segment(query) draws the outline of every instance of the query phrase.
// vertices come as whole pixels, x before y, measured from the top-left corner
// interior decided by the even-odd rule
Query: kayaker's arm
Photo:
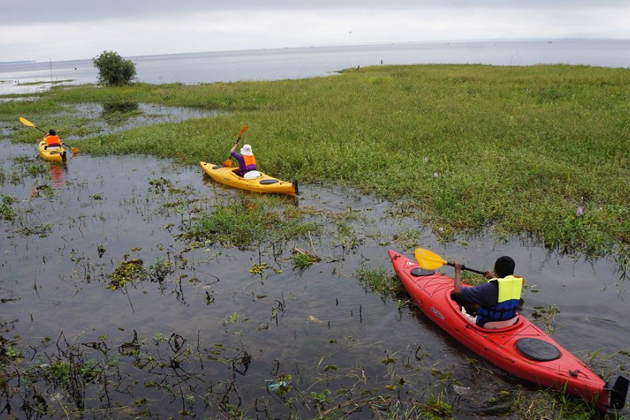
[[[235,152],[236,148],[238,145],[238,143],[236,143],[232,148],[230,151],[230,154]]]

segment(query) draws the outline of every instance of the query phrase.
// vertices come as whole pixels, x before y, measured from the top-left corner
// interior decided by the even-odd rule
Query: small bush
[[[111,51],[105,51],[93,59],[94,66],[98,69],[98,83],[102,85],[111,86],[116,86],[130,84],[136,75],[136,71],[134,63],[129,60],[123,59],[118,53]]]

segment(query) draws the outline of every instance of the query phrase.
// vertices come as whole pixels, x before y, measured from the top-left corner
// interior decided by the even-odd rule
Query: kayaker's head
[[[248,144],[246,144],[240,149],[241,155],[248,156],[252,156],[253,154],[251,146]]]
[[[56,136],[56,133],[54,129],[50,129],[48,133],[48,135],[54,136],[55,134]]]
[[[515,264],[514,260],[508,256],[502,256],[497,259],[495,263],[494,270],[495,273],[498,278],[504,278],[514,274]]]

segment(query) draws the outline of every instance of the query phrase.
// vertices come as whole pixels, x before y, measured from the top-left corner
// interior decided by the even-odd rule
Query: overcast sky
[[[115,51],[124,56],[271,48],[414,42],[580,38],[599,39],[630,39],[630,0],[341,0],[241,0],[22,0],[18,1],[0,0],[0,62],[24,60],[49,61],[92,58],[106,50]]]

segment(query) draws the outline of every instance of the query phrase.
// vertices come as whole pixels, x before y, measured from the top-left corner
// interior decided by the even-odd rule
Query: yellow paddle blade
[[[420,267],[427,270],[434,270],[439,268],[448,263],[448,262],[438,255],[426,249],[421,248],[417,248],[414,253],[417,261]]]
[[[22,117],[19,117],[19,119],[24,125],[32,127],[36,127],[35,126],[33,123]]]

